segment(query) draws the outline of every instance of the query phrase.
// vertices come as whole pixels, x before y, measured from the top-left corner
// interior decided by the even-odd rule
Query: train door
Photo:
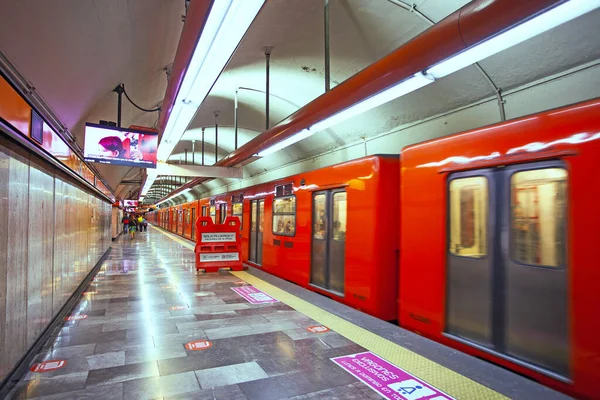
[[[251,206],[251,213],[250,224],[249,261],[262,266],[263,241],[264,221],[264,199],[260,200],[253,200],[250,202]]]
[[[450,227],[447,291],[448,295],[447,316],[447,332],[481,344],[495,351],[565,376],[569,373],[569,356],[566,237],[567,231],[567,172],[561,162],[540,162],[513,166],[501,169],[478,171],[453,175],[449,183]],[[473,252],[471,244],[479,245],[478,251]]]
[[[196,224],[195,226],[196,220],[196,207],[192,207],[194,208],[191,208],[191,237],[193,241],[195,239],[196,231]]]
[[[311,259],[311,284],[324,289],[335,292],[340,295],[344,295],[345,261],[345,248],[347,199],[345,190],[341,189],[322,191],[313,193],[313,225]]]

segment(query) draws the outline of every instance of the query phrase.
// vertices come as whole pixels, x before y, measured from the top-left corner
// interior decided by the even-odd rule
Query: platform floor
[[[147,233],[138,233],[133,241],[123,236],[114,242],[112,252],[71,316],[78,319],[65,322],[34,359],[35,363],[56,361],[46,365],[63,367],[46,372],[27,372],[8,398],[81,399],[226,399],[230,400],[309,399],[378,399],[382,397],[363,382],[333,362],[330,358],[371,351],[409,371],[456,398],[560,398],[564,396],[508,372],[435,344],[426,346],[438,364],[414,353],[422,339],[390,324],[372,318],[303,289],[257,272],[196,274],[191,243],[152,227]],[[266,304],[252,304],[231,289],[251,285],[280,301]],[[471,380],[440,364],[460,363],[462,372],[474,372]],[[324,333],[312,332],[307,328],[325,325],[332,329]],[[202,349],[189,351],[185,345],[196,340]],[[365,323],[381,330],[381,336],[369,330]],[[412,350],[397,344],[404,340]]]

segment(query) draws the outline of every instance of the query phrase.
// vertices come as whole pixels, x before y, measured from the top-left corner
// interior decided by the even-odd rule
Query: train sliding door
[[[567,224],[567,172],[562,163],[557,161],[517,165],[495,170],[482,170],[451,175],[449,183],[449,248],[447,270],[446,332],[453,335],[546,371],[565,376],[569,376],[568,289],[566,246]]]
[[[249,248],[249,261],[262,266],[263,241],[264,221],[264,199],[260,200],[253,200],[250,202],[251,206],[250,235]]]
[[[323,289],[334,292],[343,297],[345,285],[345,247],[347,199],[345,190],[339,189],[326,191],[321,191],[313,193],[313,227],[311,257],[311,284]]]

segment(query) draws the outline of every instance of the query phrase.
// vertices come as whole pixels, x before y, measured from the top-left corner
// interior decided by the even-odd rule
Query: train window
[[[326,232],[327,228],[326,213],[326,194],[319,194],[314,196],[314,221],[313,237],[317,239],[325,239]]]
[[[202,211],[201,209],[202,215],[203,216],[207,216],[207,206],[202,206]]]
[[[184,219],[186,224],[189,225],[190,223],[190,215],[189,210],[184,210]]]
[[[464,257],[481,258],[486,256],[487,250],[488,193],[488,181],[486,177],[478,176],[455,179],[450,182],[449,190],[450,236],[449,246],[451,254]]]
[[[210,208],[209,213],[211,218],[214,224],[215,222],[216,224],[216,208],[213,204],[213,206],[210,206]]]
[[[273,233],[277,235],[291,236],[295,236],[296,204],[296,200],[295,196],[287,196],[289,197],[275,198],[273,202]]]
[[[257,216],[257,203],[256,201],[252,201],[251,204],[251,231],[256,231],[256,221],[255,223]]]
[[[347,206],[347,196],[346,192],[337,192],[333,194],[333,240],[338,241],[345,241],[346,236]]]
[[[559,267],[565,264],[566,216],[566,195],[567,173],[565,169],[558,168],[541,169],[515,172],[511,178],[511,256],[513,260],[526,264],[551,267]]]
[[[225,221],[227,216],[227,204],[220,204],[219,208],[220,212],[220,222],[222,225]]]
[[[233,203],[232,206],[232,215],[238,217],[240,221],[240,230],[242,230],[243,222],[243,203]]]

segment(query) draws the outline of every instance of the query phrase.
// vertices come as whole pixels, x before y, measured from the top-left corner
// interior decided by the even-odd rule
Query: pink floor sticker
[[[67,365],[67,361],[65,360],[51,360],[40,363],[37,363],[33,365],[30,369],[30,371],[35,372],[48,372],[56,370],[62,368]]]
[[[185,345],[186,350],[193,350],[195,351],[200,350],[204,350],[209,348],[212,346],[212,342],[204,340],[199,340],[191,342],[190,342]]]
[[[307,327],[307,329],[309,332],[316,333],[324,333],[330,331],[330,329],[329,328],[322,325],[318,326],[311,326]]]
[[[65,320],[69,321],[73,321],[85,319],[89,316],[88,315],[82,314],[80,315],[74,315],[66,317]]]
[[[241,287],[231,287],[231,289],[243,297],[252,304],[274,303],[279,301],[273,298],[256,288],[252,286],[243,286]]]
[[[447,400],[452,398],[439,390],[370,352],[365,352],[351,355],[333,358],[331,360],[363,382],[386,399],[397,400]]]

